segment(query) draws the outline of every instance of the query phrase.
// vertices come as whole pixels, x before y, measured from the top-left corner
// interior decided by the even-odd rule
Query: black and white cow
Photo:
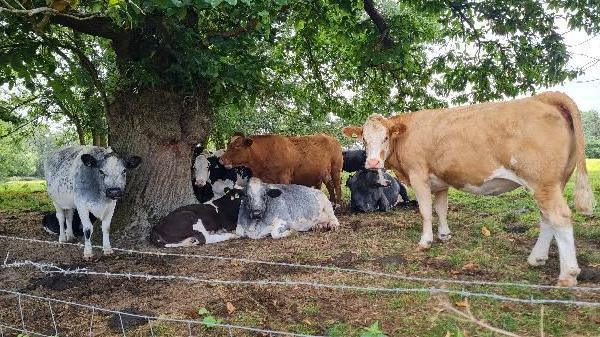
[[[49,234],[58,236],[60,232],[59,221],[56,215],[56,212],[47,212],[44,216],[42,222],[43,229]],[[79,238],[83,236],[83,230],[81,221],[77,210],[74,210],[72,222],[73,234]],[[89,216],[92,223],[93,223],[97,220],[95,216],[90,213]]]
[[[195,157],[193,168],[193,184],[196,197],[201,203],[211,200],[217,199],[224,195],[226,188],[232,188],[237,185],[240,186],[245,186],[253,173],[247,167],[238,167],[230,169],[225,168],[219,161],[219,157],[223,154],[223,150],[219,150],[215,152],[202,152]]]
[[[411,203],[405,188],[397,179],[386,172],[382,169],[374,170],[361,169],[348,179],[347,184],[351,192],[351,200],[350,207],[353,212],[371,212],[376,210],[387,211],[401,202],[405,205]]]
[[[150,238],[151,243],[160,247],[181,247],[190,246],[220,242],[239,237],[234,233],[228,233],[236,230],[241,198],[241,189],[236,188],[232,189],[226,188],[226,193],[219,198],[202,204],[189,205],[181,207],[170,213],[160,221],[160,223],[153,227],[151,231]]]
[[[45,177],[47,182],[48,192],[56,209],[56,214],[59,224],[59,243],[74,240],[72,224],[73,210],[77,210],[81,220],[85,242],[84,247],[84,258],[88,259],[93,256],[91,240],[93,230],[90,213],[102,221],[103,243],[103,251],[105,255],[113,254],[109,238],[110,225],[116,203],[124,194],[126,179],[126,170],[135,168],[140,164],[141,158],[137,156],[119,156],[109,148],[86,146],[71,146],[60,149],[49,154],[44,163]]]
[[[350,173],[355,172],[361,170],[365,168],[364,166],[366,161],[366,150],[346,150],[342,152],[343,158],[343,166],[342,170]]]

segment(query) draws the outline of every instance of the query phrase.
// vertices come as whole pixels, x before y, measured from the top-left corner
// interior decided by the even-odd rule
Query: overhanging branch
[[[391,48],[394,43],[389,33],[389,29],[385,20],[381,14],[377,10],[374,5],[372,0],[364,0],[364,8],[367,13],[377,28],[380,36],[380,40],[385,48]]]

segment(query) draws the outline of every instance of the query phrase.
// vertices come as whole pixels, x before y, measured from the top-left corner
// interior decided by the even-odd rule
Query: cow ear
[[[97,166],[97,162],[95,158],[92,155],[88,154],[83,154],[81,157],[81,159],[85,166],[90,167],[95,167]]]
[[[283,192],[279,189],[270,189],[267,191],[267,195],[272,198],[276,198],[280,196],[282,193]]]
[[[128,169],[133,169],[135,168],[141,163],[142,159],[141,157],[137,156],[127,156],[125,160],[125,167]]]
[[[353,138],[362,137],[362,127],[358,126],[347,126],[342,129],[343,134],[348,137]]]
[[[390,134],[392,137],[395,136],[399,135],[405,132],[407,128],[405,124],[401,123],[396,123],[398,124],[393,124],[389,129]]]
[[[244,146],[249,147],[253,144],[253,140],[250,138],[244,138],[243,142]]]

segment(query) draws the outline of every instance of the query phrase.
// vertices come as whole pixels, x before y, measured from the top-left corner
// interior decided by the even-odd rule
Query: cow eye
[[[99,170],[99,173],[104,176],[105,174],[105,173],[103,170]]]

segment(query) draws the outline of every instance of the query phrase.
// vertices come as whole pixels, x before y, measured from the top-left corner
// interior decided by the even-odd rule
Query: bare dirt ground
[[[133,310],[144,315],[203,320],[197,310],[204,308],[224,323],[300,333],[339,336],[357,336],[362,329],[378,321],[383,332],[389,336],[494,336],[491,332],[455,318],[439,310],[438,300],[427,293],[389,293],[328,289],[302,286],[215,285],[178,280],[162,281],[91,276],[46,274],[28,267],[0,269],[0,288],[117,310]],[[450,224],[455,236],[449,243],[437,242],[427,253],[416,250],[420,229],[420,218],[414,209],[399,209],[392,212],[354,215],[343,212],[339,216],[342,227],[339,231],[302,233],[282,240],[265,239],[256,241],[244,239],[206,246],[167,250],[172,252],[236,257],[272,261],[372,270],[395,274],[470,280],[511,281],[553,285],[558,274],[558,258],[554,246],[547,266],[532,269],[526,265],[526,259],[535,239],[523,233],[531,229],[527,224],[511,223],[487,237],[480,235],[480,228],[469,227],[469,218],[451,207]],[[0,239],[0,259],[9,262],[25,260],[52,263],[68,269],[89,268],[95,271],[132,272],[162,275],[184,275],[199,278],[227,280],[287,280],[374,287],[441,287],[438,283],[411,282],[349,273],[237,262],[117,253],[109,257],[103,257],[100,250],[95,250],[96,258],[89,262],[82,260],[82,248]],[[540,336],[540,305],[514,303],[472,298],[469,302],[474,315],[493,325],[523,336]],[[545,336],[600,336],[600,308],[545,304]],[[113,315],[95,312],[62,304],[53,304],[59,336],[88,336],[91,320],[93,336],[123,336],[119,318]],[[55,334],[48,304],[27,298],[20,299],[25,320],[21,322],[17,296],[0,294],[0,322],[19,327],[24,323],[28,330],[48,335]],[[512,287],[446,285],[452,289],[491,293],[522,298],[550,298],[600,302],[600,291],[535,290]],[[43,231],[40,224],[42,215],[36,211],[15,213],[0,213],[0,235],[57,240]],[[577,238],[582,269],[581,286],[600,287],[599,243],[595,236]],[[123,317],[126,336],[189,336],[188,325],[154,321],[152,332],[147,322]],[[228,336],[227,331],[198,324],[191,327],[193,336]],[[460,308],[465,304],[462,297],[451,295],[448,300]],[[260,336],[265,334],[236,331],[233,336]],[[97,241],[101,236],[97,227],[94,237]],[[4,330],[4,336],[18,335]],[[486,214],[470,214],[485,218]],[[158,250],[148,246],[144,250]]]

